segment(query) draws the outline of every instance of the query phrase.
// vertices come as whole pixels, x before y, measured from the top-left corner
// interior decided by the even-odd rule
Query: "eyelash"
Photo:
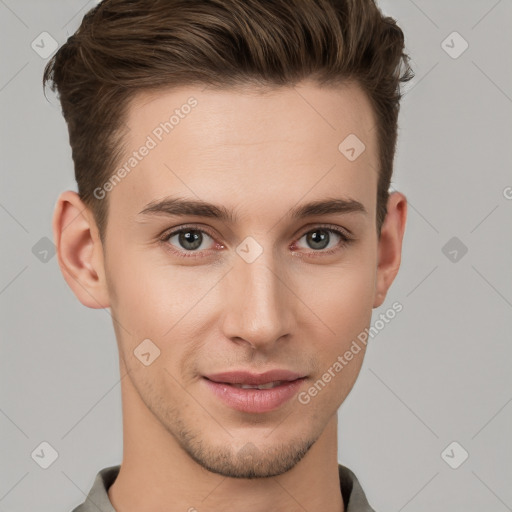
[[[167,243],[172,236],[192,230],[207,234],[215,241],[215,237],[209,230],[192,225],[185,225],[176,230],[170,232],[166,232],[158,238],[160,241],[165,244],[165,248],[173,254],[179,257],[188,258],[192,257],[197,258],[206,257],[209,255],[203,256],[198,256],[198,254],[208,251],[179,251],[175,249],[169,244]],[[333,254],[349,245],[354,239],[348,235],[345,231],[334,225],[326,224],[324,225],[318,225],[304,232],[297,240],[300,240],[303,236],[320,229],[336,233],[341,239],[337,246],[328,250],[313,251],[310,253],[313,257],[329,255]]]

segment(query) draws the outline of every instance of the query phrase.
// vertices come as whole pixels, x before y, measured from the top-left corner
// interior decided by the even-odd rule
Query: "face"
[[[185,88],[136,96],[129,111],[126,161],[137,150],[136,163],[108,190],[109,214],[104,256],[109,302],[115,325],[122,363],[145,406],[192,459],[210,471],[232,477],[261,477],[282,474],[298,463],[324,431],[353,386],[363,361],[364,348],[315,395],[307,392],[328,371],[369,323],[376,298],[378,242],[375,219],[378,165],[375,120],[368,99],[355,84],[332,90],[305,82],[295,88],[219,90]],[[283,383],[273,390],[241,389],[229,384],[214,384],[215,374],[240,371],[258,374],[277,369],[292,372],[296,383]],[[352,133],[366,145],[357,159],[349,159],[337,146]],[[331,201],[329,208],[303,208],[306,204]],[[135,355],[145,353],[146,365]],[[199,201],[215,206],[198,208]],[[195,205],[183,205],[183,201],[196,201]]]

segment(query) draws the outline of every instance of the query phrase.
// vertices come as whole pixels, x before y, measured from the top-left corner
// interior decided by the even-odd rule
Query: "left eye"
[[[339,231],[333,229],[320,227],[310,231],[304,234],[301,238],[306,238],[307,243],[311,246],[309,247],[317,251],[326,249],[330,249],[339,245],[339,241],[333,245],[329,247],[328,245],[331,239],[333,233],[342,242],[347,242],[347,237]]]

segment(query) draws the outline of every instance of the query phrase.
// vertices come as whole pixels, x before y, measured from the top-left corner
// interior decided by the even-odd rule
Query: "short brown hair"
[[[108,200],[95,198],[94,190],[108,180],[123,155],[123,138],[127,131],[125,121],[130,100],[141,91],[164,89],[185,85],[205,85],[228,88],[236,85],[290,86],[306,78],[313,78],[320,85],[352,80],[362,87],[370,101],[376,116],[380,166],[378,183],[376,224],[379,237],[385,215],[396,144],[401,82],[409,81],[414,75],[404,51],[404,35],[393,18],[383,16],[373,0],[104,0],[85,15],[79,28],[59,49],[45,67],[42,88],[50,79],[52,92],[57,90],[68,129],[79,195],[93,213],[102,241],[106,229]]]

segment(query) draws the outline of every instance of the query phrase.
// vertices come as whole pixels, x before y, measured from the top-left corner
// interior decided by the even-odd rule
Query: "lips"
[[[299,373],[283,369],[276,369],[258,374],[245,371],[237,371],[225,372],[204,376],[203,381],[208,389],[222,402],[230,408],[247,413],[259,414],[272,411],[282,406],[292,398],[298,391],[307,377]]]
[[[242,387],[246,389],[259,387],[261,389],[267,389],[275,387],[287,382],[295,381],[304,377],[304,375],[289,370],[281,369],[275,369],[259,374],[243,371],[224,372],[205,376],[205,378],[213,382],[233,385],[236,387]]]
[[[221,380],[215,381],[206,377],[201,379],[207,390],[222,403],[230,408],[244,413],[261,414],[276,410],[283,406],[297,394],[307,377],[300,377],[293,380],[270,380],[269,373],[259,375],[237,372],[233,373],[210,376]],[[260,384],[251,384],[236,382],[224,382],[225,379],[249,381],[268,381]],[[287,372],[287,378],[291,379],[298,375]]]

